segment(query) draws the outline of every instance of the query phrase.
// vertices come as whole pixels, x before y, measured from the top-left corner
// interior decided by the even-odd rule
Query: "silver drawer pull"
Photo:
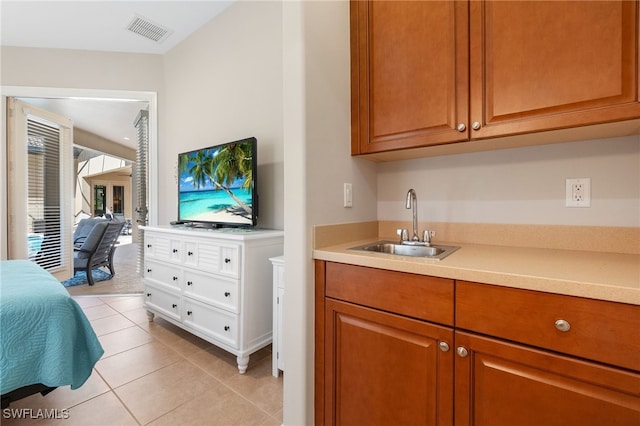
[[[443,342],[439,342],[438,347],[439,345],[440,350],[444,352],[448,352],[450,349],[450,348],[447,342],[441,341]]]
[[[562,332],[567,332],[569,331],[571,327],[569,322],[565,320],[561,319],[555,321],[555,325],[556,329]]]

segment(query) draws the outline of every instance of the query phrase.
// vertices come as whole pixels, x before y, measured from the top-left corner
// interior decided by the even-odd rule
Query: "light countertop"
[[[500,246],[434,241],[435,245],[454,245],[462,247],[442,260],[409,257],[380,253],[349,250],[349,248],[373,242],[384,238],[371,238],[317,248],[312,252],[315,259],[439,277],[512,287],[617,302],[640,305],[640,254],[601,253],[589,251]]]

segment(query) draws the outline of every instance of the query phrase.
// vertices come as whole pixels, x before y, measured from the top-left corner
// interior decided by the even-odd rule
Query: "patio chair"
[[[104,267],[108,268],[112,276],[116,274],[113,265],[113,257],[115,252],[117,241],[124,223],[111,222],[107,221],[101,221],[95,224],[80,247],[74,247],[74,273],[79,270],[85,271],[89,285],[94,285],[92,270],[97,268]]]
[[[86,218],[79,221],[75,230],[73,234],[73,243],[74,247],[81,247],[84,242],[91,231],[96,224],[102,222],[106,222],[106,219],[102,218]]]

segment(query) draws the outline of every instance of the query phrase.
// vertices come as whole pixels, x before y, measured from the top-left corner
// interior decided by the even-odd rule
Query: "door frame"
[[[137,100],[149,102],[149,143],[148,162],[147,166],[149,179],[147,185],[149,205],[148,210],[148,224],[157,224],[158,200],[158,172],[157,168],[158,148],[157,144],[158,136],[158,115],[157,92],[117,90],[61,88],[19,86],[3,86],[0,88],[2,119],[2,128],[6,129],[7,122],[6,97],[80,98]],[[8,251],[7,243],[8,239],[7,217],[8,209],[6,197],[0,197],[0,260],[6,260]],[[1,145],[0,150],[0,169],[7,170],[7,158],[6,153],[7,143],[6,132],[0,132]],[[7,178],[4,173],[0,173],[0,192],[7,194]]]

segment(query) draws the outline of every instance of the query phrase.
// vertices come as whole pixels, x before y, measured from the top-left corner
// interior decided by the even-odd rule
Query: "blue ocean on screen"
[[[237,211],[239,207],[237,203],[223,190],[202,190],[198,191],[180,191],[179,198],[180,220],[210,220],[215,221],[219,220],[218,214],[233,211]],[[233,194],[244,203],[251,207],[252,199],[252,195],[244,189],[232,189]],[[244,221],[241,214],[237,218],[239,222]]]

